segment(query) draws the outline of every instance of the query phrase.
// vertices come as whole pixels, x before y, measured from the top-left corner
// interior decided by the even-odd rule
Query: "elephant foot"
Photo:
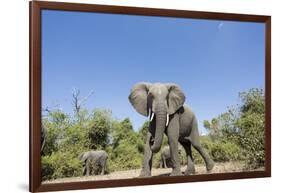
[[[151,172],[150,171],[142,170],[141,171],[141,172],[139,176],[139,178],[150,177],[151,177]]]
[[[170,175],[171,176],[181,176],[184,174],[182,174],[180,169],[173,169]]]
[[[209,172],[214,168],[215,164],[213,160],[210,160],[206,166],[207,172]]]
[[[195,169],[194,165],[192,166],[188,166],[187,169],[186,169],[184,174],[187,175],[195,174]]]

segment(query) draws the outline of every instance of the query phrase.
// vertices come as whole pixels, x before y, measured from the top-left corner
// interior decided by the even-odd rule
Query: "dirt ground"
[[[63,178],[47,181],[42,182],[43,184],[54,183],[76,182],[81,181],[86,181],[105,180],[120,179],[124,179],[137,178],[140,173],[140,169],[132,169],[134,170],[119,171],[113,172],[109,174],[101,176],[102,175],[95,176],[71,177],[67,178]],[[243,163],[239,162],[228,162],[224,163],[216,163],[215,167],[213,169],[210,173],[218,173],[235,172],[239,172],[244,171],[243,168]],[[168,176],[170,173],[172,169],[170,168],[153,168],[152,171],[152,176]],[[196,174],[207,174],[206,169],[204,165],[195,165],[196,170]],[[181,169],[182,172],[184,172],[187,166],[183,166]],[[264,170],[264,168],[260,168],[256,170]]]

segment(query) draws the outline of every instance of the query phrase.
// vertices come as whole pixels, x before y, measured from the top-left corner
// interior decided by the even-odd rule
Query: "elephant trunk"
[[[155,133],[155,137],[152,147],[151,145],[151,149],[153,153],[157,153],[160,150],[163,138],[164,131],[165,131],[167,115],[167,111],[165,106],[164,104],[160,104],[158,105],[157,105],[155,110],[156,120]]]

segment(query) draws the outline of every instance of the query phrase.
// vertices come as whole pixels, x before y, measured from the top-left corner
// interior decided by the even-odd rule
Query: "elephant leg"
[[[86,176],[89,176],[90,174],[90,164],[88,159],[86,162],[86,168],[85,166],[86,172]]]
[[[101,175],[104,175],[105,171],[105,169],[106,161],[104,159],[101,165]]]
[[[161,167],[163,168],[167,168],[165,156],[162,154],[161,157]]]
[[[99,175],[100,173],[100,167],[95,163],[93,163],[92,166],[91,170],[92,169],[91,171],[93,173],[90,175]]]
[[[171,159],[172,163],[172,168],[173,168],[171,173],[170,176],[177,176],[182,175],[180,168],[180,161],[178,148],[179,130],[179,118],[177,114],[175,114],[173,118],[171,120],[167,129],[168,143],[169,143]]]
[[[202,144],[193,143],[195,144],[192,144],[194,148],[198,151],[203,158],[205,162],[207,171],[211,171],[212,170],[214,166],[214,162],[209,156],[206,152],[201,145]]]
[[[186,152],[187,160],[187,169],[185,171],[185,175],[187,175],[194,174],[195,172],[195,167],[193,161],[192,153],[191,148],[191,142],[189,141],[185,142],[180,142],[181,144],[184,148]]]
[[[147,135],[146,143],[145,145],[144,156],[142,168],[141,172],[139,176],[140,177],[147,177],[151,176],[152,160],[153,154],[151,150],[150,145],[151,136],[152,136],[150,132],[148,132]]]
[[[166,160],[167,159],[163,158],[163,168],[167,168],[167,165]]]
[[[101,171],[101,175],[104,175],[104,166],[102,166]]]
[[[86,174],[86,165],[84,163],[83,168],[83,176],[87,175]]]
[[[205,161],[207,171],[211,171],[213,168],[215,164],[213,160],[212,160],[208,154],[203,148],[200,143],[198,127],[197,120],[194,120],[193,123],[192,127],[192,131],[190,140],[193,147],[197,150],[204,160],[204,163]]]

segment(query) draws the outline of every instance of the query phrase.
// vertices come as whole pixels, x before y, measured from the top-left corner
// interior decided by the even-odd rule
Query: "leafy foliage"
[[[87,132],[90,141],[90,145],[89,148],[92,149],[105,149],[109,143],[109,134],[112,126],[111,113],[110,111],[106,111],[96,110],[90,118],[89,122],[90,126]]]
[[[78,159],[79,154],[89,150],[106,148],[109,143],[109,135],[111,128],[111,115],[109,111],[97,109],[89,114],[86,110],[80,111],[89,116],[83,116],[84,122],[82,122],[74,117],[71,120],[71,117],[64,114],[60,111],[55,111],[50,113],[44,118],[43,123],[44,127],[47,128],[48,135],[42,157],[42,179],[52,179],[64,177],[78,176],[82,175],[82,163]]]
[[[72,153],[59,151],[50,155],[42,157],[42,180],[54,179],[58,178],[69,177],[81,176],[82,174],[82,165],[78,159],[71,154]]]
[[[113,124],[113,141],[112,146],[110,163],[112,172],[113,171],[117,170],[132,169],[138,168],[141,166],[141,162],[144,146],[144,144],[140,137],[138,133],[134,132],[132,124],[129,118],[125,118],[123,121],[119,122],[115,121]]]
[[[265,127],[265,120],[264,95],[262,90],[252,89],[248,92],[243,92],[239,94],[243,102],[243,104],[240,109],[241,113],[240,119],[237,122],[237,126],[239,129],[239,143],[244,150],[245,150],[248,167],[253,168],[259,167],[264,165],[264,160],[265,156],[264,152],[265,134],[264,135]]]
[[[255,168],[259,167],[264,166],[264,161],[265,157],[264,152],[264,140],[265,122],[264,93],[262,89],[253,88],[246,92],[238,93],[242,103],[235,107],[229,108],[228,111],[213,119],[217,120],[217,132],[213,132],[212,124],[208,124],[208,120],[204,122],[206,127],[211,130],[210,135],[216,134],[217,139],[214,143],[219,143],[218,147],[222,148],[228,143],[236,146],[239,147],[240,152],[238,158],[246,162],[246,168]],[[227,145],[227,149],[231,149],[231,145]],[[216,149],[213,147],[211,151],[212,152]],[[219,156],[214,156],[217,158]]]

